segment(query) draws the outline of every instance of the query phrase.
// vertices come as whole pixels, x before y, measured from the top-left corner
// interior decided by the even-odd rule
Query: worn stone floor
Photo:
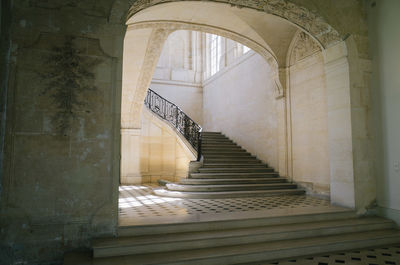
[[[202,221],[223,220],[237,218],[244,218],[287,215],[294,214],[326,212],[337,211],[343,210],[343,208],[331,206],[329,200],[320,198],[302,195],[277,196],[267,197],[256,197],[221,199],[185,199],[157,196],[152,193],[152,189],[162,188],[153,184],[142,184],[144,185],[120,186],[119,197],[119,226],[180,222],[191,222]]]
[[[246,264],[247,265],[315,265],[337,265],[341,264],[350,265],[400,265],[400,245],[391,246],[371,249],[366,249],[354,251],[346,252],[342,252],[317,256],[306,257],[280,261],[264,263]]]
[[[124,186],[120,186],[119,195],[119,225],[124,226],[162,223],[181,222],[191,222],[209,220],[223,220],[229,218],[244,218],[266,216],[277,216],[304,213],[311,213],[339,211],[344,209],[339,207],[331,206],[329,200],[303,195],[263,197],[236,198],[228,199],[182,199],[157,196],[152,193],[153,189],[162,188],[154,184],[141,184],[143,185]],[[336,265],[340,264],[351,265],[400,265],[400,246],[394,246],[335,253],[323,255],[304,257],[272,262],[262,263],[253,263],[245,265]]]

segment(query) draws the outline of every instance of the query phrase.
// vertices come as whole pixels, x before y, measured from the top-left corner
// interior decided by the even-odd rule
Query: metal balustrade
[[[147,108],[177,129],[177,131],[185,137],[185,138],[197,152],[197,160],[200,161],[201,157],[201,134],[202,128],[196,123],[177,106],[173,103],[164,98],[149,88],[144,102]]]

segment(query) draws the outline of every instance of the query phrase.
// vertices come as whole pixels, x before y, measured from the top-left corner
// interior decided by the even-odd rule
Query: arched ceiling
[[[175,22],[209,26],[210,27],[224,29],[235,33],[245,37],[255,42],[263,47],[276,59],[280,67],[286,66],[286,56],[291,42],[298,29],[298,28],[286,20],[276,16],[248,8],[240,8],[226,5],[222,3],[208,2],[171,2],[152,6],[138,12],[127,21],[128,25],[150,22]]]

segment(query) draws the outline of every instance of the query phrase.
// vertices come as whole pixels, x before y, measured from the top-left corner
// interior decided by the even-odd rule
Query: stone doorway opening
[[[196,3],[183,1],[151,5],[134,5],[131,10],[125,39],[122,90],[121,125],[121,178],[140,178],[138,160],[140,145],[139,137],[141,128],[140,118],[144,99],[165,42],[172,32],[179,30],[194,30],[207,32],[227,37],[244,44],[261,55],[271,67],[271,77],[275,84],[275,99],[279,101],[280,114],[278,127],[279,149],[276,163],[279,173],[295,181],[293,173],[295,166],[293,143],[294,139],[292,124],[290,92],[293,88],[290,78],[290,67],[294,57],[302,59],[308,48],[319,50],[323,64],[324,83],[326,87],[327,116],[326,114],[327,129],[325,133],[327,144],[327,154],[326,159],[329,163],[328,184],[328,193],[333,204],[354,208],[358,205],[362,208],[371,201],[368,196],[355,196],[367,186],[374,183],[366,183],[363,187],[355,185],[353,158],[348,151],[354,149],[352,143],[350,106],[344,102],[349,102],[350,78],[347,43],[341,40],[332,28],[322,34],[328,34],[323,37],[315,32],[316,28],[311,28],[301,23],[294,23],[293,18],[278,16],[271,10],[265,12],[255,11],[253,7],[236,8],[223,3],[200,2]],[[298,48],[296,54],[296,42],[300,39],[313,45]],[[320,21],[315,17],[311,19],[317,25]],[[281,32],[280,38],[276,38],[277,32]],[[339,143],[343,148],[339,149],[335,148]]]

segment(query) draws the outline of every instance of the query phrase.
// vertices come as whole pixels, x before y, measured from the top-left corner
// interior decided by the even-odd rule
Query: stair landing
[[[128,226],[157,224],[205,222],[211,221],[245,219],[252,218],[275,217],[324,213],[346,212],[351,210],[344,208],[330,205],[330,201],[326,199],[304,195],[287,195],[260,197],[232,198],[216,199],[190,199],[165,197],[153,194],[153,189],[162,189],[162,187],[152,184],[141,184],[143,185],[123,186],[120,187],[119,198],[119,226]]]

